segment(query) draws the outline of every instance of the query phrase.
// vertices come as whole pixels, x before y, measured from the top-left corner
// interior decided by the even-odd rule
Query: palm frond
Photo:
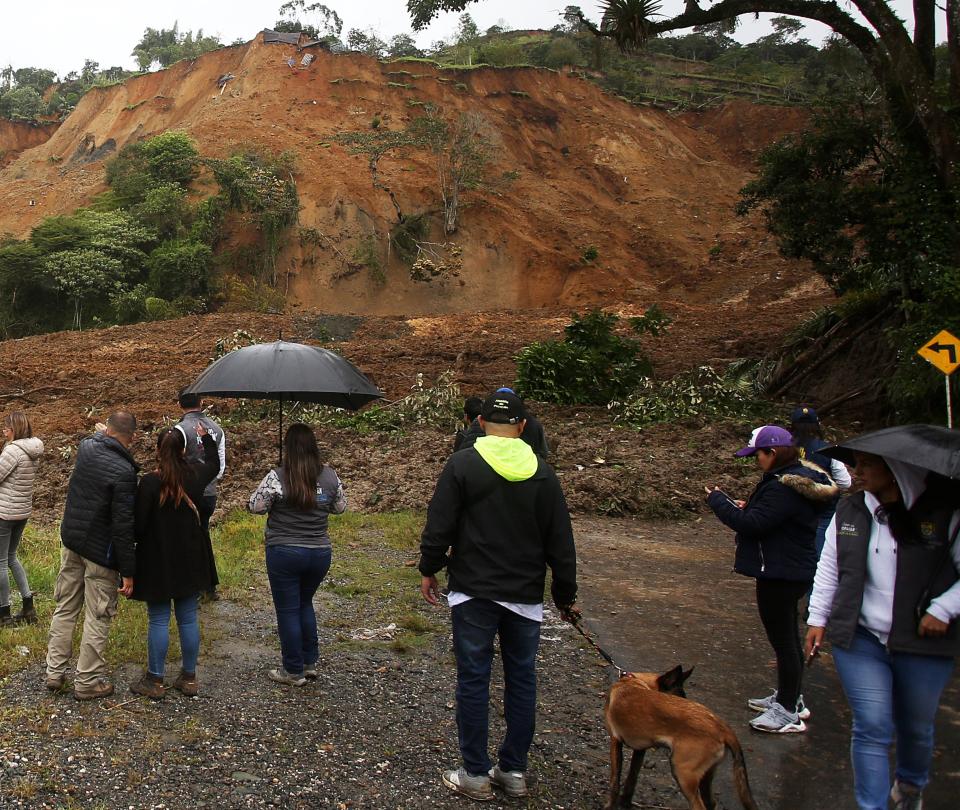
[[[601,5],[601,30],[613,39],[621,51],[629,51],[643,46],[649,37],[652,17],[658,16],[662,5],[656,0],[602,0]]]

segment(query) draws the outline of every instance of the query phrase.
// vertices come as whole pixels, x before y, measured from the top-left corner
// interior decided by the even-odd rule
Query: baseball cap
[[[819,424],[819,418],[815,410],[811,407],[803,405],[794,409],[791,414],[791,423],[798,424],[802,423]]]
[[[737,451],[734,456],[741,457],[754,455],[758,449],[768,449],[776,447],[787,447],[793,445],[793,438],[790,432],[778,426],[767,425],[758,428],[753,431],[747,446]]]
[[[516,424],[526,418],[525,410],[522,401],[512,392],[499,390],[486,398],[483,403],[480,416],[487,422],[504,424]]]

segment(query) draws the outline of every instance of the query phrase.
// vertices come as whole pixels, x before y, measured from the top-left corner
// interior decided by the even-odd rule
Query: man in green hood
[[[463,766],[443,773],[445,787],[479,801],[492,799],[494,785],[513,798],[528,795],[525,777],[528,751],[533,738],[536,708],[536,657],[543,617],[543,600],[547,566],[552,571],[552,598],[564,619],[572,622],[577,616],[576,554],[569,514],[559,481],[551,467],[520,438],[527,418],[521,399],[501,389],[484,400],[479,419],[485,434],[474,445],[453,454],[442,471],[429,506],[420,546],[421,593],[430,604],[438,605],[441,590],[435,574],[447,567],[454,647],[457,661],[457,723]],[[490,676],[497,635],[504,667],[504,710],[507,729],[494,765],[487,751]]]

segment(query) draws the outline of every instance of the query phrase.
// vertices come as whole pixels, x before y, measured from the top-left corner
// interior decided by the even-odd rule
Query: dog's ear
[[[681,664],[677,666],[661,675],[657,679],[657,686],[659,691],[665,693],[673,694],[684,698],[683,684],[692,670],[684,675]]]

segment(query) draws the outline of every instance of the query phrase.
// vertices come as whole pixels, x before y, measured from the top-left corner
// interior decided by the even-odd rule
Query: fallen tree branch
[[[32,394],[44,391],[62,391],[73,390],[60,386],[42,386],[28,390],[22,390],[16,392],[0,394],[0,400],[6,401],[19,400],[29,401]]]

